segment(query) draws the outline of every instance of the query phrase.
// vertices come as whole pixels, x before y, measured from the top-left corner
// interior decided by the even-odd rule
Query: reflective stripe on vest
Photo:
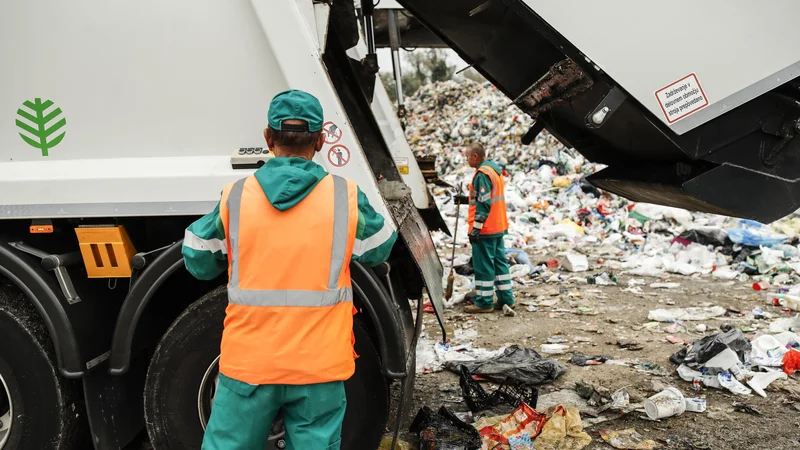
[[[333,235],[330,268],[327,291],[297,290],[257,290],[239,289],[239,240],[242,194],[246,179],[239,180],[233,186],[226,201],[229,217],[229,239],[231,247],[230,261],[231,267],[228,289],[230,303],[249,306],[296,306],[309,307],[330,306],[343,302],[352,302],[353,296],[351,287],[338,288],[338,281],[346,258],[349,224],[349,206],[347,181],[343,178],[332,175],[334,187],[334,204]]]
[[[483,173],[489,177],[492,185],[491,192],[476,198],[476,194],[474,191],[473,183],[470,183],[468,218],[469,232],[476,228],[480,229],[480,234],[494,234],[504,232],[508,230],[508,224],[504,194],[504,182],[503,177],[488,166],[482,166],[476,171],[475,176],[480,172]],[[475,218],[477,207],[477,201],[481,201],[490,205],[490,209],[489,214],[483,224],[475,224]]]

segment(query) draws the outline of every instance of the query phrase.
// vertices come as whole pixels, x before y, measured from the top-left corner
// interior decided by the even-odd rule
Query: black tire
[[[6,390],[0,381],[0,403],[6,404],[0,416],[8,412],[8,399],[13,410],[13,418],[6,442],[1,448],[5,450],[65,450],[77,448],[84,443],[79,441],[86,428],[85,416],[80,385],[76,381],[64,379],[58,372],[54,354],[54,348],[45,325],[31,303],[19,292],[7,285],[0,285],[0,376],[5,383],[10,399],[6,397]]]
[[[223,326],[224,312],[227,305],[227,293],[224,287],[211,292],[193,304],[177,318],[163,337],[151,361],[145,385],[144,397],[145,421],[154,450],[197,450],[202,442],[203,430],[198,411],[198,393],[204,374],[218,356]],[[388,415],[388,387],[383,374],[378,352],[357,319],[354,328],[356,343],[355,349],[359,355],[354,376],[345,383],[348,403],[348,407],[343,426],[342,449],[376,449],[384,431]]]

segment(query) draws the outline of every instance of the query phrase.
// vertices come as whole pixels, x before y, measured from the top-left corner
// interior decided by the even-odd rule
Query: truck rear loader
[[[756,7],[745,2],[679,0],[669,11],[631,0],[596,5],[574,0],[382,0],[377,10],[369,2],[300,0],[185,0],[132,2],[31,0],[0,4],[0,319],[0,450],[79,449],[123,449],[145,430],[156,450],[198,449],[214,398],[221,331],[226,302],[225,279],[198,282],[185,271],[180,248],[186,225],[215,207],[223,185],[249,175],[269,157],[262,138],[268,100],[289,87],[309,91],[319,98],[325,111],[326,145],[316,160],[330,172],[355,180],[400,238],[387,264],[371,269],[353,263],[357,370],[346,384],[348,403],[342,449],[373,449],[384,432],[391,410],[405,414],[414,383],[414,347],[421,328],[407,299],[417,299],[419,319],[425,294],[442,326],[442,268],[428,231],[443,224],[377,73],[376,47],[391,47],[399,79],[399,50],[416,46],[451,47],[537,121],[522,139],[528,142],[544,129],[607,168],[592,177],[597,186],[639,200],[769,221],[796,210],[800,116],[800,51],[791,47],[800,31],[789,22],[800,7],[786,0]],[[286,447],[279,419],[270,434],[270,448]]]

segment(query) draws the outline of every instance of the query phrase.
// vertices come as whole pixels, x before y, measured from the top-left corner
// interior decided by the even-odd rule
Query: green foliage
[[[456,68],[447,62],[446,51],[439,49],[418,49],[414,51],[403,53],[406,57],[406,62],[403,66],[401,79],[404,95],[411,96],[423,85],[430,83],[449,80],[453,78]],[[392,101],[396,101],[396,86],[393,74],[389,73],[381,73],[381,79]]]

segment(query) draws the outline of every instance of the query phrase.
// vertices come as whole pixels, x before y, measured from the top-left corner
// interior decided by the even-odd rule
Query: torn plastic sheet
[[[685,308],[657,309],[649,311],[648,316],[648,320],[663,322],[692,321],[703,321],[724,315],[726,311],[724,307],[717,306],[706,308],[693,307]]]
[[[669,358],[672,363],[677,365],[684,364],[690,368],[695,369],[699,369],[702,365],[716,356],[728,347],[735,352],[742,364],[747,362],[751,348],[750,342],[739,329],[733,329],[724,333],[716,333],[702,338],[693,342],[689,347],[681,349]]]
[[[566,366],[555,360],[541,357],[534,349],[520,347],[513,345],[503,350],[501,354],[485,359],[478,359],[471,361],[446,361],[444,364],[446,368],[456,373],[460,372],[460,365],[464,365],[473,375],[478,375],[496,382],[500,382],[510,379],[520,383],[535,385],[539,385],[553,381],[567,370]]]
[[[445,362],[451,362],[474,361],[478,359],[487,359],[502,353],[503,349],[495,350],[489,350],[481,348],[474,348],[472,344],[468,342],[460,345],[451,345],[437,340],[435,341],[430,339],[425,336],[421,336],[417,344],[416,359],[416,374],[438,372],[443,370]],[[469,338],[476,332],[473,330],[460,330],[454,338]]]

